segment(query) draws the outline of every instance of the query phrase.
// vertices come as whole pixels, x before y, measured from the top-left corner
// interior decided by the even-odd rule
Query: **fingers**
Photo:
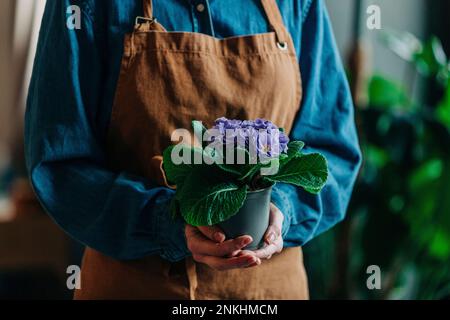
[[[256,261],[254,263],[247,266],[244,268],[250,268],[255,267],[261,265],[261,259],[254,254],[254,251],[245,250],[241,250],[235,255],[238,256],[242,256],[251,255],[255,257]]]
[[[270,259],[274,254],[279,253],[282,251],[283,247],[283,241],[281,237],[279,237],[275,242],[268,245],[265,245],[264,247],[253,252],[254,255],[260,259]]]
[[[202,234],[211,240],[219,243],[224,241],[226,237],[222,230],[219,227],[215,226],[201,226],[197,228]]]
[[[193,252],[219,257],[223,257],[231,254],[238,250],[242,249],[252,242],[252,237],[244,236],[238,238],[225,241],[221,243],[214,243],[209,240],[205,241],[206,240],[201,240],[193,241],[191,245],[190,250]]]
[[[264,239],[265,243],[269,245],[274,243],[280,236],[281,238],[281,231],[278,227],[274,226],[269,226],[264,237]]]
[[[280,210],[275,206],[276,205],[271,204],[270,209],[270,217],[269,226],[265,234],[264,239],[266,244],[269,245],[274,243],[278,240],[277,239],[281,237],[282,224],[283,224],[284,217]]]
[[[270,259],[273,254],[280,253],[283,248],[283,241],[281,232],[284,218],[284,216],[280,210],[273,204],[271,202],[270,209],[270,217],[269,226],[265,234],[264,238],[265,242],[265,246],[258,250],[254,251],[255,256],[261,259]]]
[[[202,234],[197,228],[190,226],[186,226],[186,234],[188,249],[194,254],[211,256],[220,257],[229,256],[234,254],[238,251],[245,247],[253,241],[250,236],[242,236],[237,238],[224,241],[220,243],[214,242],[209,239]]]
[[[270,203],[270,215],[269,220],[270,218],[270,224],[273,224],[278,226],[281,227],[284,219],[284,216],[282,212],[272,203]]]
[[[186,225],[185,231],[188,247],[195,261],[206,264],[212,268],[219,270],[226,270],[238,268],[249,268],[261,264],[261,260],[252,253],[247,251],[240,250],[252,242],[252,238],[249,236],[244,236],[224,241],[218,242],[213,241],[210,237],[214,235],[219,229],[207,228],[200,229],[189,225]]]
[[[261,260],[257,260],[259,261],[245,267],[246,268],[252,268],[260,265],[261,264]]]
[[[238,268],[249,268],[260,264],[260,260],[253,255],[246,254],[248,255],[240,255],[235,257],[229,258],[221,258],[212,256],[200,255],[194,255],[193,258],[198,262],[206,264],[211,267],[217,270],[221,271]]]
[[[222,230],[218,226],[195,227],[186,224],[186,237],[189,250],[191,251],[194,259],[198,262],[206,264],[211,267],[218,270],[225,270],[239,268],[249,268],[257,266],[261,264],[261,259],[270,259],[273,255],[282,251],[283,247],[283,241],[281,233],[284,217],[281,211],[275,205],[270,204],[270,217],[269,226],[264,236],[265,244],[263,248],[254,251],[242,250],[254,240],[249,236],[243,236],[233,239],[227,240]]]

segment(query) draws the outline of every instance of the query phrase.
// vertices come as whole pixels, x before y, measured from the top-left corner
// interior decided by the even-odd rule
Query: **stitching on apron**
[[[196,54],[208,56],[215,57],[223,59],[246,58],[246,57],[251,58],[257,56],[279,56],[280,54],[281,53],[273,52],[266,52],[254,53],[243,55],[217,55],[202,51],[179,50],[163,49],[147,49],[146,52],[158,52],[167,53],[190,54]],[[293,56],[293,53],[282,53],[286,55]],[[136,51],[135,54],[136,55],[143,51]]]

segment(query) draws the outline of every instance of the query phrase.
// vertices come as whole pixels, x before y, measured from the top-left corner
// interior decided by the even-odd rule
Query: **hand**
[[[207,227],[194,227],[190,225],[186,225],[185,232],[188,248],[192,253],[194,260],[198,262],[203,263],[215,269],[220,271],[239,268],[246,268],[259,265],[262,261],[252,251],[241,250],[254,240],[249,236],[243,236],[225,241],[225,235],[217,226]]]
[[[283,249],[283,239],[281,233],[284,216],[280,210],[273,204],[271,202],[270,207],[270,217],[269,226],[265,234],[264,239],[265,243],[264,247],[253,252],[254,255],[260,259],[270,259],[274,253],[280,253]]]

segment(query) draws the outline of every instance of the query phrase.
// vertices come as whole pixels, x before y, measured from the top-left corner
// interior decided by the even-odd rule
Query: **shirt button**
[[[205,9],[205,5],[203,4],[198,4],[196,7],[197,11],[201,13],[204,12]]]

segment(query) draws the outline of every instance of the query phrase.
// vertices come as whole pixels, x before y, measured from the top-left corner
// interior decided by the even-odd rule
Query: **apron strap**
[[[143,0],[144,17],[146,18],[153,19],[153,7],[152,0]]]
[[[270,28],[276,33],[277,40],[280,45],[286,45],[286,36],[284,24],[283,19],[278,6],[276,0],[261,0],[263,7],[269,22]],[[149,19],[153,19],[153,5],[152,0],[143,0],[144,17]]]
[[[268,19],[271,29],[275,32],[277,39],[279,45],[285,46],[287,43],[286,35],[285,31],[284,22],[276,0],[261,0],[263,7]]]

